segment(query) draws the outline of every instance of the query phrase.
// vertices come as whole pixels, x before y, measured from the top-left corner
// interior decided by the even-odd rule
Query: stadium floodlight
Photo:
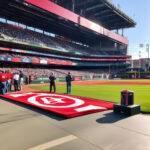
[[[148,44],[146,44],[146,51],[149,52],[149,47],[150,45]]]
[[[141,50],[139,50],[139,72],[138,70],[139,74],[139,79],[141,75],[141,73],[140,75],[141,63]]]
[[[146,51],[148,54],[148,72],[149,70],[149,49],[150,45],[148,44],[146,44]]]
[[[142,48],[144,47],[144,44],[140,44],[139,47]]]

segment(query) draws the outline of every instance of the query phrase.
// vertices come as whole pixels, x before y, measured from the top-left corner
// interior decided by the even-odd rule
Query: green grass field
[[[74,85],[72,89],[72,95],[76,95],[81,96],[88,97],[105,100],[117,103],[120,102],[120,91],[124,90],[125,89],[131,90],[135,92],[135,102],[136,104],[140,104],[142,108],[142,112],[149,113],[150,113],[150,85],[114,85],[97,85],[87,86],[81,85],[83,86],[75,85]],[[49,91],[49,87],[47,86],[33,86],[30,88],[40,90]],[[57,86],[57,93],[65,93],[66,89],[65,85],[61,85]]]

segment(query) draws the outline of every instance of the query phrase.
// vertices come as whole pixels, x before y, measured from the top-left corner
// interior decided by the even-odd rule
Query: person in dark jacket
[[[28,80],[29,78],[29,84],[33,83],[32,82],[32,75],[29,75]]]
[[[51,73],[50,77],[49,75],[50,85],[50,92],[52,92],[52,88],[55,94],[56,91],[56,86],[55,81],[56,79],[53,73]]]
[[[71,85],[72,87],[71,83],[73,80],[73,79],[70,72],[69,71],[66,77],[66,82],[67,90],[67,94],[70,94],[71,92]]]

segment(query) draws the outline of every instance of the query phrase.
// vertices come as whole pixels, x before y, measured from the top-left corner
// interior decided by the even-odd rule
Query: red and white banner
[[[93,31],[97,32],[97,33],[105,36],[110,38],[114,40],[122,43],[128,45],[128,39],[112,31],[105,28],[99,24],[96,23],[76,14],[73,12],[58,5],[48,0],[25,0],[25,2],[26,2],[37,7],[46,11],[54,14],[70,21],[80,25]]]
[[[29,105],[33,106],[58,114],[67,118],[75,117],[92,113],[104,111],[109,109],[113,109],[113,103],[100,100],[96,100],[88,98],[74,96],[57,94],[45,93],[34,93],[30,92],[32,93],[17,93],[7,94],[2,97],[15,101],[23,103]]]

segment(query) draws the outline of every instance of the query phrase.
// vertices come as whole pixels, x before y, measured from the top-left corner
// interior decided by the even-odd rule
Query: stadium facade
[[[1,67],[14,68],[12,67],[53,68],[89,69],[100,69],[104,70],[109,68],[122,70],[130,66],[128,62],[132,56],[127,55],[128,39],[122,35],[118,34],[118,31],[121,30],[123,35],[123,29],[133,27],[137,24],[123,12],[113,5],[110,1],[104,0],[32,0],[6,0],[4,1],[0,1],[0,51],[0,61]]]

